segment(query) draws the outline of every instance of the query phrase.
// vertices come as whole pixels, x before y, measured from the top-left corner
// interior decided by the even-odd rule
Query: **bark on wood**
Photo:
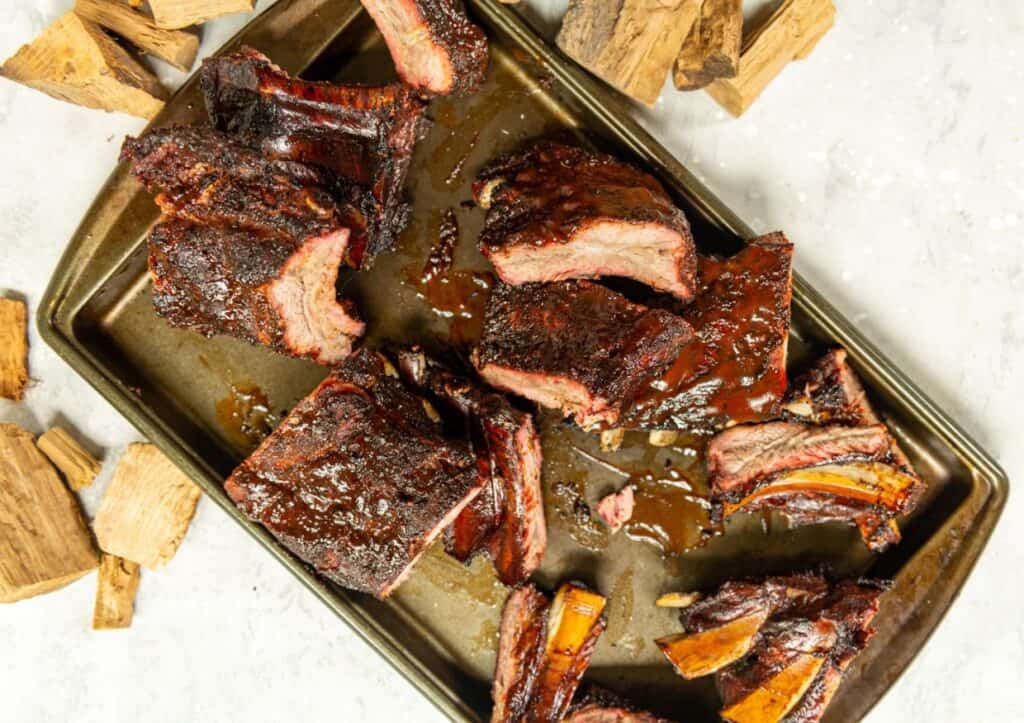
[[[106,552],[141,564],[149,569],[158,569],[173,558],[192,521],[201,490],[155,447],[149,444],[132,444],[119,462],[111,482],[101,502],[93,527],[101,548]]]
[[[663,0],[653,3],[648,0],[572,0],[556,41],[560,48],[584,67],[622,92],[648,105],[653,105],[660,93],[667,76],[683,42],[699,13],[700,0]]]
[[[198,50],[199,40],[196,34],[179,30],[168,30],[158,27],[152,19],[116,0],[76,0],[75,11],[78,15],[107,29],[126,39],[142,50],[184,71],[188,71],[194,63]]]
[[[0,602],[12,602],[56,590],[95,569],[98,564],[98,556],[77,500],[59,478],[56,472],[36,446],[31,434],[12,424],[0,424]]]
[[[134,611],[134,603],[140,579],[140,567],[137,563],[112,555],[104,553],[101,557],[95,601],[93,623],[93,630],[118,629],[130,627]]]
[[[200,24],[210,19],[230,14],[253,11],[255,0],[149,0],[149,5],[154,17],[154,21],[158,27],[166,29],[179,29],[194,25]]]
[[[60,18],[32,42],[24,46],[0,68],[0,75],[43,92],[55,98],[87,107],[113,111],[120,111],[148,119],[153,117],[161,110],[168,95],[153,75],[133,58],[97,25],[80,17],[72,11]]]
[[[735,78],[717,80],[707,87],[707,92],[730,113],[737,117],[743,114],[790,61],[807,57],[820,39],[834,25],[835,7],[832,0],[785,0],[763,26],[743,41],[739,72]]]
[[[21,401],[28,381],[27,358],[28,353],[27,336],[27,316],[25,304],[19,301],[0,298],[0,397]]]
[[[63,429],[59,427],[54,427],[40,437],[37,444],[40,449],[61,472],[72,490],[78,491],[92,484],[101,468],[101,464]]]
[[[678,90],[694,90],[703,88],[717,78],[732,78],[738,74],[743,22],[741,0],[704,0],[700,14],[683,45],[674,67],[674,83]]]

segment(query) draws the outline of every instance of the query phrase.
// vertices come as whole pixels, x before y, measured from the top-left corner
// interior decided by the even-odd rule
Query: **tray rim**
[[[889,673],[861,714],[866,714],[901,677],[937,629],[956,600],[988,542],[1006,504],[1010,481],[998,462],[896,366],[798,273],[793,271],[793,303],[816,322],[864,368],[923,421],[931,433],[942,438],[974,474],[970,493],[929,537],[925,545],[947,533],[961,511],[973,502],[972,524],[954,554],[942,560],[948,574],[917,645],[899,661],[895,675]],[[179,465],[203,489],[219,487],[222,480],[203,460],[193,454],[183,440],[135,397],[130,390],[106,373],[104,365],[75,337],[74,323],[85,302],[67,303],[78,276],[74,271],[88,257],[92,245],[91,223],[110,202],[110,191],[115,190],[126,174],[123,164],[118,164],[104,183],[66,248],[41,299],[34,318],[41,338],[140,432]],[[629,103],[582,70],[547,41],[527,21],[497,0],[471,0],[467,3],[513,34],[540,59],[544,71],[552,73],[566,86],[595,105],[591,107],[637,157],[661,166],[690,190],[705,213],[742,238],[754,237],[754,231],[702,184],[631,116]],[[356,633],[451,720],[474,722],[476,715],[445,682],[404,649],[399,641],[356,605],[347,593],[328,587],[259,526],[244,519],[223,496],[207,494]],[[303,68],[315,60],[360,11],[359,0],[280,0],[255,17],[211,55],[222,54],[247,41],[256,32],[291,12],[302,17],[323,12],[328,3],[335,6],[331,13],[347,19],[332,30],[324,28],[302,56]],[[162,123],[184,93],[195,85],[198,75],[193,73],[148,127]]]

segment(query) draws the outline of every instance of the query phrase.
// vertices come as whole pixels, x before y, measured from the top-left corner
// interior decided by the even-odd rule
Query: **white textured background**
[[[669,92],[642,121],[730,206],[762,232],[782,227],[797,245],[797,267],[1002,462],[1013,481],[1024,479],[1024,242],[1024,148],[1022,144],[1024,3],[1015,0],[838,0],[838,22],[808,61],[790,66],[742,120],[729,119],[706,95]],[[90,632],[94,576],[30,602],[0,607],[0,719],[7,721],[326,721],[439,720],[438,714],[212,504],[203,503],[176,560],[159,574],[146,574],[139,592],[136,620],[129,632]],[[67,240],[113,165],[122,136],[141,129],[142,121],[73,107],[0,79],[0,290],[22,293],[34,308]],[[1024,576],[1024,554],[1017,526],[1024,498],[1012,494],[1001,525],[958,602],[927,647],[871,717],[871,721],[1007,721],[1024,719]],[[37,433],[62,413],[112,458],[137,434],[45,346],[32,331],[32,389],[20,407],[0,400],[0,420],[21,422]],[[0,20],[0,57],[7,57],[69,6],[68,0],[4,0]],[[522,10],[551,33],[555,30],[565,2],[525,2]],[[245,21],[237,16],[204,27],[203,53],[213,50]],[[85,497],[92,512],[105,477]]]

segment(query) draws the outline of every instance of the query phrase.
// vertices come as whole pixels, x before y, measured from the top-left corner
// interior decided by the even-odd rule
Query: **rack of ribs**
[[[692,330],[684,320],[670,313],[641,306],[600,285],[585,280],[515,286],[500,284],[493,291],[486,311],[481,339],[473,354],[473,362],[485,382],[573,416],[582,429],[614,426],[635,398],[670,365],[679,352],[692,338]]]
[[[821,719],[852,660],[863,650],[874,633],[869,624],[879,610],[879,598],[888,586],[878,581],[844,581],[833,585],[819,575],[802,574],[783,577],[771,577],[759,582],[728,582],[715,593],[684,608],[680,616],[685,632],[657,640],[657,644],[681,676],[691,679],[715,673],[723,702],[722,719],[734,723],[813,723]]]
[[[496,160],[480,173],[473,186],[476,202],[487,211],[479,245],[503,281],[512,284],[610,276],[629,277],[688,302],[695,291],[696,254],[687,219],[654,177],[608,155],[552,142],[540,142],[523,153]]]
[[[138,139],[127,138],[120,157],[130,162],[132,172],[156,197],[164,215],[148,236],[149,266],[154,285],[154,304],[158,314],[174,325],[207,335],[226,334],[288,354],[331,366],[345,358],[365,328],[351,302],[337,299],[335,281],[351,237],[336,204],[317,182],[321,180],[314,170],[298,164],[272,161],[212,128],[177,128],[152,130]]]
[[[476,89],[484,79],[488,63],[488,44],[484,32],[467,18],[461,0],[362,0],[362,4],[373,19],[384,38],[395,64],[398,75],[406,83],[424,93],[438,95],[470,93]]]
[[[416,143],[428,129],[424,104],[407,85],[395,84],[377,87],[336,85],[294,79],[257,51],[247,47],[235,54],[206,59],[202,66],[200,80],[209,116],[215,128],[236,136],[271,160],[299,162],[313,167],[330,179],[328,188],[344,209],[346,223],[353,233],[345,262],[356,268],[369,268],[378,254],[389,249],[408,221],[409,209],[403,198],[402,189]]]
[[[751,240],[737,253],[729,258],[700,257],[698,267],[698,295],[680,314],[694,328],[695,341],[682,349],[653,388],[635,403],[620,423],[625,428],[709,431],[737,423],[772,419],[779,415],[787,384],[786,357],[790,319],[792,246],[782,233],[772,233]]]
[[[517,409],[501,394],[482,390],[469,379],[455,374],[418,348],[399,351],[396,359],[403,378],[429,397],[441,409],[457,416],[461,426],[467,427],[480,471],[486,482],[481,492],[455,520],[446,538],[446,550],[464,563],[479,552],[489,553],[500,579],[506,585],[515,586],[529,578],[539,565],[547,545],[547,532],[541,488],[541,444],[530,414]]]
[[[285,546],[324,577],[344,587],[385,598],[405,579],[415,562],[481,490],[484,483],[467,442],[446,437],[433,409],[403,383],[391,361],[382,354],[362,349],[351,355],[299,404],[251,456],[240,465],[225,482],[225,490],[246,515],[263,526]]]
[[[790,420],[735,426],[715,436],[708,445],[707,456],[711,494],[723,518],[739,512],[778,510],[797,526],[837,520],[856,525],[869,548],[877,551],[901,539],[895,517],[913,511],[926,488],[870,404],[842,349],[826,353],[803,377],[795,382],[788,396],[787,415]]]

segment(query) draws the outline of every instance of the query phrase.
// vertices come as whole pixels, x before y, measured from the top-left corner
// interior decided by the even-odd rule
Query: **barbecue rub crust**
[[[393,364],[381,355],[364,349],[352,355],[301,402],[251,456],[236,469],[224,484],[227,492],[245,514],[268,529],[283,545],[334,583],[385,598],[405,579],[417,559],[478,493],[483,484],[467,444],[443,436],[440,424],[428,415],[422,398],[412,393],[395,374]]]
[[[551,142],[542,142],[523,153],[496,160],[483,170],[474,184],[474,196],[487,213],[479,244],[504,282],[512,284],[610,276],[629,277],[688,302],[695,290],[696,253],[688,222],[655,178],[606,154]]]

